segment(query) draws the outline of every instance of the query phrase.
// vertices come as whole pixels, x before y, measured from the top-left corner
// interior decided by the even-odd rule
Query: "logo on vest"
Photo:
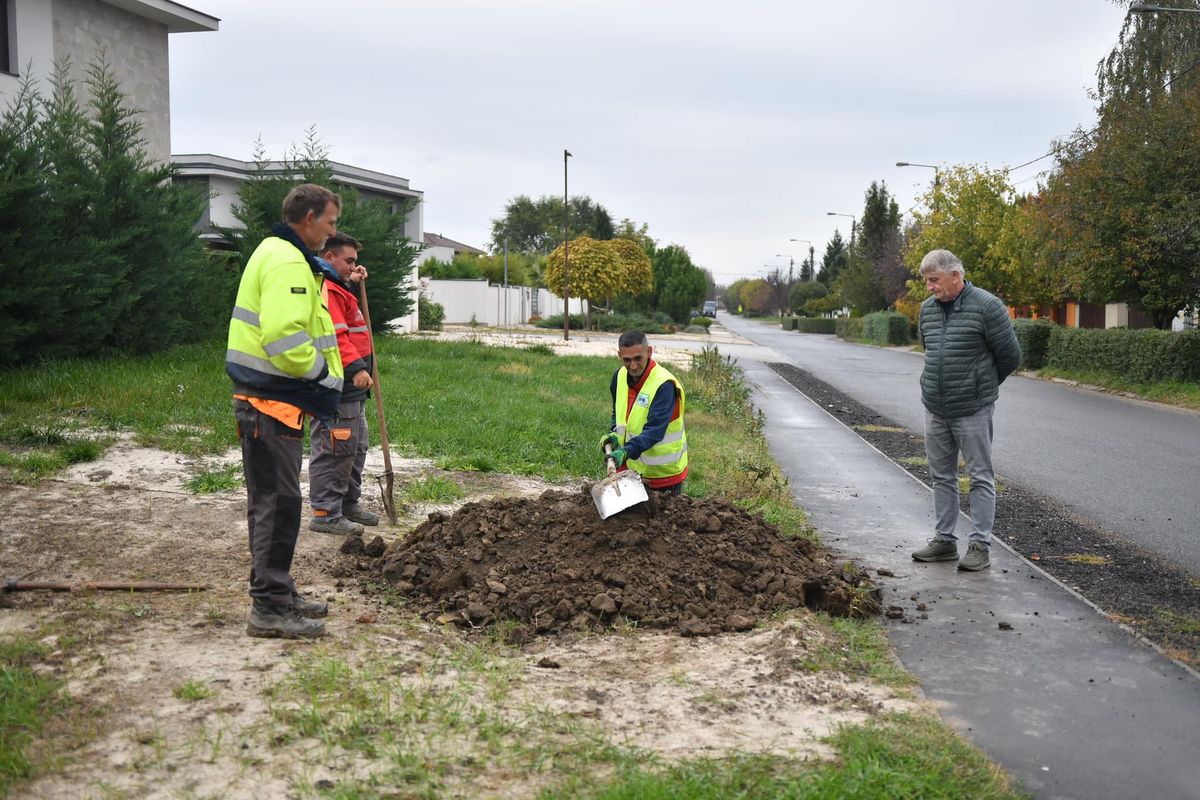
[[[650,406],[650,398],[644,393],[639,393],[635,400],[635,404],[639,406],[646,407]]]
[[[306,294],[306,287],[291,287],[291,293],[296,294]]]

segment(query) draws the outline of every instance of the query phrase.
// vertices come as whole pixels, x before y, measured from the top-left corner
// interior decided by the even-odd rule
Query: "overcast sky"
[[[836,226],[848,238],[850,221],[825,212],[860,213],[871,180],[884,180],[905,212],[933,178],[933,170],[895,167],[895,161],[1011,167],[1045,154],[1054,140],[1094,121],[1095,67],[1116,41],[1125,12],[1107,0],[864,0],[860,2],[660,0],[340,0],[185,0],[185,4],[221,19],[219,32],[171,35],[172,151],[249,159],[256,136],[277,159],[314,123],[333,160],[408,178],[424,195],[424,229],[485,248],[492,223],[512,196],[563,194],[563,148],[570,149],[570,194],[592,196],[614,216],[646,224],[659,244],[680,243],[722,283],[758,274],[808,251],[790,238],[812,239],[819,259]],[[1030,190],[1049,159],[1011,174],[1019,189]]]

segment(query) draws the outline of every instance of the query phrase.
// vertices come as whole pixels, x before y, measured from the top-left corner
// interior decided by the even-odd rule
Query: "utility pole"
[[[563,287],[564,317],[564,341],[569,341],[569,326],[570,322],[569,303],[569,210],[568,187],[568,159],[573,155],[564,148],[563,152],[564,170],[564,221],[563,232],[564,244]]]

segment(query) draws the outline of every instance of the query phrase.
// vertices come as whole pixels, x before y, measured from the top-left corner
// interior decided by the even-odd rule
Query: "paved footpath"
[[[924,691],[943,716],[1039,798],[1089,800],[1200,798],[1200,678],[1102,616],[1096,609],[999,542],[992,549],[992,567],[978,574],[959,573],[954,564],[916,564],[909,555],[930,537],[933,523],[930,490],[772,372],[765,363],[787,360],[769,348],[738,348],[738,361],[756,388],[754,402],[765,412],[770,450],[791,480],[796,497],[830,546],[870,568],[890,570],[895,576],[881,577],[885,605],[902,606],[906,620],[889,622],[887,632],[904,665],[919,677]]]

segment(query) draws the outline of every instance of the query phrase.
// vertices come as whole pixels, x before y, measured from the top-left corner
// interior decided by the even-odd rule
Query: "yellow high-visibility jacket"
[[[679,413],[668,425],[663,439],[633,459],[627,461],[628,466],[648,480],[651,486],[670,485],[673,478],[687,474],[688,450],[684,424],[685,394],[681,383],[667,369],[652,361],[648,373],[632,404],[629,400],[629,373],[623,366],[617,373],[614,407],[615,430],[622,444],[640,434],[647,420],[651,404],[659,388],[667,382],[674,383],[677,392]]]
[[[242,276],[230,323],[225,364],[236,394],[285,401],[320,419],[335,419],[343,382],[343,369],[332,321],[321,294],[322,275],[315,274],[304,254],[285,239],[272,236],[264,239],[252,255]]]

